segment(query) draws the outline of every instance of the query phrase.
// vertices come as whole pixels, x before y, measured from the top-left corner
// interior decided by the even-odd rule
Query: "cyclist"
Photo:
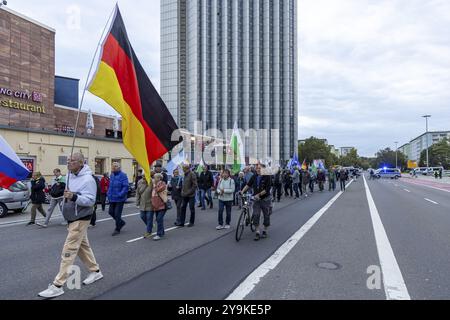
[[[261,237],[266,239],[267,235],[267,230],[270,225],[271,201],[271,175],[265,172],[266,166],[262,164],[258,164],[256,168],[256,174],[253,175],[247,184],[242,191],[241,194],[245,194],[251,187],[253,190],[254,199],[253,208],[253,223],[256,229],[255,241],[259,241]],[[263,220],[264,229],[261,234],[260,222],[261,210],[263,213]]]

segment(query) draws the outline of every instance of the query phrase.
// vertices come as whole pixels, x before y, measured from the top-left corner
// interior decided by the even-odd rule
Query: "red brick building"
[[[78,101],[78,79],[63,78],[77,84],[71,93],[76,95],[75,105],[65,106],[55,104],[55,30],[3,6],[0,10],[0,132],[15,150],[20,157],[36,171],[40,171],[49,178],[55,167],[65,167],[65,158],[70,152],[74,127],[76,122]],[[76,150],[83,152],[88,159],[89,165],[99,174],[110,171],[110,162],[119,161],[131,180],[136,170],[136,164],[119,139],[113,139],[112,132],[114,119],[111,117],[93,114],[95,130],[89,135],[85,131],[87,112],[82,112],[80,117]]]

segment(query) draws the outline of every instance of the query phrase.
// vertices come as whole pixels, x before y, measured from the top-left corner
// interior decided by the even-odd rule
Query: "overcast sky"
[[[299,18],[299,139],[314,136],[328,139],[329,143],[338,146],[355,146],[361,155],[373,156],[376,151],[385,147],[395,148],[394,142],[398,141],[400,145],[425,132],[425,120],[420,116],[431,113],[430,130],[450,130],[450,0],[298,0]],[[74,1],[66,0],[8,0],[9,7],[56,29],[56,74],[81,79],[80,86],[84,87],[91,60],[102,30],[116,1],[106,0]],[[127,27],[130,39],[140,60],[155,86],[159,88],[160,39],[159,0],[121,0],[119,4]],[[112,109],[88,93],[84,109],[91,107],[96,113],[114,114]]]

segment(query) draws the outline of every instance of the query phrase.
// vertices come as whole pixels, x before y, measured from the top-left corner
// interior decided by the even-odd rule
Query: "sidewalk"
[[[450,177],[444,177],[441,179],[435,179],[435,177],[434,176],[430,176],[418,175],[417,178],[413,178],[410,174],[403,174],[402,177],[404,178],[408,178],[413,179],[419,181],[435,182],[436,183],[450,184]]]

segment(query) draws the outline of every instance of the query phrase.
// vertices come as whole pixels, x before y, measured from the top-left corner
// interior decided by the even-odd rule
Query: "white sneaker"
[[[220,225],[216,227],[216,230],[221,230],[225,229],[225,227],[221,225]]]
[[[88,276],[83,282],[84,285],[89,285],[103,278],[103,276],[101,272],[93,272],[88,275]]]
[[[161,239],[161,237],[157,235],[152,238],[154,239],[152,240],[157,241]]]
[[[54,284],[50,284],[48,288],[48,289],[45,290],[39,293],[38,296],[45,298],[54,298],[60,296],[64,294],[64,291],[61,286],[61,288],[56,287]]]
[[[224,229],[225,228],[226,229],[230,229],[232,227],[229,225],[225,225]]]

